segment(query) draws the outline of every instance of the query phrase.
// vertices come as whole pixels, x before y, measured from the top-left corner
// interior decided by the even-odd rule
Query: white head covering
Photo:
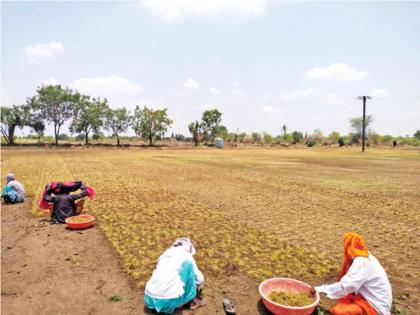
[[[172,247],[181,247],[187,251],[192,255],[195,255],[196,251],[195,248],[190,240],[191,239],[189,239],[185,237],[182,237],[178,239],[172,244]]]
[[[13,180],[15,180],[15,175],[13,173],[9,173],[6,177],[6,183],[8,183]]]

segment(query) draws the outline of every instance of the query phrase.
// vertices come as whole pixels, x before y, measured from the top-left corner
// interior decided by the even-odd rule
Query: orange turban
[[[340,273],[339,278],[340,279],[346,274],[351,265],[352,261],[355,257],[369,257],[369,252],[365,245],[364,237],[354,232],[344,233],[344,257],[342,269]]]

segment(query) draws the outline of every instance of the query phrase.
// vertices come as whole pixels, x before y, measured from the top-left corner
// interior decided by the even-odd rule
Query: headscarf
[[[357,257],[369,257],[369,252],[365,245],[365,241],[363,237],[359,234],[355,232],[344,233],[344,257],[342,269],[340,273],[339,278],[340,279],[346,274],[351,265],[354,258]]]
[[[15,180],[15,175],[13,173],[9,173],[6,177],[6,184],[13,180]]]
[[[196,251],[195,248],[192,243],[189,239],[185,237],[180,237],[182,238],[178,238],[172,245],[172,247],[181,247],[187,251],[192,255],[195,255]]]
[[[82,181],[68,181],[66,182],[51,182],[46,185],[44,190],[41,195],[39,203],[39,207],[42,209],[49,209],[52,207],[46,199],[45,199],[47,195],[55,194],[55,195],[72,192],[81,189],[86,191],[88,197],[91,199],[95,196],[95,190],[91,187],[84,185]]]

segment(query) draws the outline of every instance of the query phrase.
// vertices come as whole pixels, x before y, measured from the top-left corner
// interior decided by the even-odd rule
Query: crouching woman
[[[2,192],[2,196],[1,196],[6,204],[9,203],[14,204],[24,202],[25,196],[25,191],[24,187],[20,182],[16,180],[15,176],[13,173],[9,173],[6,177],[6,185],[3,190]]]
[[[170,314],[179,308],[190,302],[190,309],[194,309],[206,305],[206,301],[202,298],[201,293],[204,282],[204,276],[198,268],[193,257],[196,251],[192,243],[188,238],[183,237],[176,240],[170,248],[168,249],[159,257],[157,266],[153,273],[151,278],[146,284],[144,300],[147,307],[158,312]]]
[[[339,282],[332,284],[315,287],[315,290],[321,293],[325,293],[330,299],[340,299],[338,304],[329,311],[334,315],[389,315],[392,303],[392,288],[385,271],[379,262],[366,248],[364,238],[360,235],[353,232],[344,234],[344,260],[342,270],[339,277]]]

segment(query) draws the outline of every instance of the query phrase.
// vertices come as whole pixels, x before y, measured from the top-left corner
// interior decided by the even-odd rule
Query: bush
[[[339,139],[340,139],[340,134],[338,132],[334,131],[329,134],[328,139],[330,140],[331,144],[337,144]]]
[[[316,142],[314,140],[310,140],[305,144],[309,147],[312,147],[316,145]]]
[[[264,132],[263,135],[263,140],[264,144],[271,144],[273,141],[273,137],[268,133]]]
[[[400,138],[398,142],[401,144],[413,146],[420,146],[420,140],[417,138],[412,137],[407,137],[405,138]]]
[[[338,143],[340,147],[343,147],[345,144],[344,138],[343,137],[339,137],[338,139]]]
[[[293,131],[291,135],[293,140],[293,144],[295,144],[301,142],[303,140],[303,136],[302,132],[297,131]]]
[[[257,132],[253,132],[251,135],[253,143],[261,143],[262,138],[260,133]]]
[[[58,140],[69,140],[70,138],[67,134],[63,133],[58,135]]]
[[[382,135],[384,136],[380,136],[380,142],[383,144],[387,144],[391,143],[392,139],[393,141],[393,136],[389,135]]]
[[[85,139],[85,135],[83,134],[78,134],[75,138],[76,141],[84,141]]]
[[[99,140],[103,138],[103,134],[93,134],[92,139],[95,140]]]
[[[44,136],[43,138],[44,142],[54,142],[55,141],[53,136]]]

